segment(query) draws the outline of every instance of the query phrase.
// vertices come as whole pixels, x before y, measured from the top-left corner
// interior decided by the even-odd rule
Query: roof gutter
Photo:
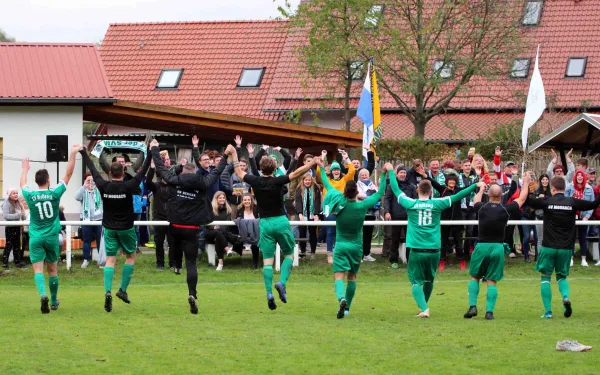
[[[111,104],[115,103],[118,99],[110,98],[30,98],[0,98],[0,105],[70,105]]]

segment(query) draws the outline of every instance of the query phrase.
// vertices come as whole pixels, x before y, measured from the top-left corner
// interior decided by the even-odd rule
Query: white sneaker
[[[424,311],[419,313],[416,317],[421,318],[428,318],[430,317],[429,310],[430,309],[428,309]]]
[[[570,265],[570,267],[573,267],[574,263],[573,258],[571,258]]]
[[[582,259],[581,266],[586,267],[588,267],[588,264],[586,260],[584,259]]]
[[[370,254],[366,256],[362,259],[365,261],[370,262],[375,262],[376,260],[377,259],[373,258]]]
[[[222,271],[223,269],[223,264],[218,264],[217,269],[216,267],[216,271]]]
[[[226,253],[227,257],[231,257],[234,253],[231,249],[228,249]]]
[[[88,260],[84,260],[81,266],[82,270],[83,269],[87,268],[89,264]]]
[[[510,258],[515,258],[516,256],[516,254],[511,252],[509,255]]]
[[[595,262],[595,266],[600,266],[600,259],[596,264]]]
[[[579,341],[564,340],[566,341],[557,342],[556,349],[558,351],[562,351],[583,352],[591,350],[593,350],[591,346],[584,345],[578,342]]]

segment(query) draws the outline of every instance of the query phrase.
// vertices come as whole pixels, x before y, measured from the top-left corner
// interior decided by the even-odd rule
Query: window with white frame
[[[566,73],[566,77],[584,77],[587,63],[587,57],[570,57],[568,61]]]
[[[169,89],[178,88],[184,69],[163,69],[160,74],[155,88],[165,89]]]
[[[542,9],[543,1],[539,0],[529,0],[525,2],[525,6],[522,24],[529,26],[538,25],[540,20]]]
[[[530,64],[530,59],[526,58],[518,58],[513,61],[512,69],[510,74],[511,78],[527,78],[528,76]]]
[[[263,66],[262,68],[243,68],[240,78],[237,87],[256,88],[260,87],[265,70]]]

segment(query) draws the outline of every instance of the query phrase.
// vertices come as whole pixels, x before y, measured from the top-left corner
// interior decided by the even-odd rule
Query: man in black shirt
[[[197,261],[198,252],[197,239],[199,234],[200,226],[208,224],[213,220],[211,207],[207,196],[227,165],[227,157],[223,157],[217,166],[208,174],[203,176],[196,173],[196,166],[190,162],[185,165],[181,174],[177,175],[165,167],[160,155],[157,141],[153,140],[150,145],[153,160],[155,164],[157,175],[169,185],[168,207],[167,214],[170,223],[169,232],[173,239],[173,250],[178,253],[174,256],[178,259],[181,251],[185,254],[190,311],[193,314],[198,314],[197,296]],[[231,155],[235,150],[232,145],[228,145],[224,155]]]
[[[101,194],[104,211],[102,223],[104,230],[104,240],[107,258],[104,270],[105,302],[104,307],[107,312],[112,312],[112,296],[111,291],[117,252],[122,249],[126,254],[126,261],[123,267],[121,287],[117,293],[117,297],[126,303],[130,303],[127,293],[127,289],[134,271],[135,255],[137,248],[137,238],[134,226],[133,194],[139,190],[139,186],[150,167],[151,158],[147,157],[141,170],[130,180],[124,181],[125,175],[123,165],[117,162],[111,163],[109,173],[110,181],[104,180],[89,157],[85,148],[82,148],[80,152],[86,165],[90,171]]]
[[[470,308],[463,316],[469,319],[476,316],[478,312],[476,307],[479,291],[479,280],[484,276],[488,286],[487,292],[485,320],[494,320],[493,314],[497,298],[497,282],[502,280],[505,256],[505,249],[510,249],[504,242],[507,223],[512,213],[518,212],[528,197],[528,187],[531,181],[530,176],[526,175],[523,180],[523,188],[518,199],[508,204],[502,204],[502,188],[496,184],[490,186],[488,195],[489,201],[485,204],[481,202],[485,188],[481,189],[474,198],[474,210],[478,212],[479,222],[478,242],[471,257],[470,270],[471,279],[468,286],[469,302]]]
[[[552,318],[551,304],[552,294],[550,284],[551,275],[555,270],[559,289],[562,297],[564,316],[568,319],[572,314],[572,308],[570,298],[570,288],[567,279],[569,272],[572,250],[575,244],[576,234],[576,218],[579,211],[593,210],[600,205],[600,195],[592,202],[571,198],[565,196],[566,183],[563,177],[555,177],[550,181],[552,197],[537,199],[529,201],[531,209],[543,209],[543,237],[541,250],[536,262],[535,270],[541,273],[541,293],[545,311],[541,318]]]
[[[260,216],[260,234],[259,247],[263,254],[264,267],[263,272],[269,309],[273,310],[277,308],[272,292],[273,266],[273,259],[278,243],[285,258],[282,263],[280,281],[275,286],[283,303],[287,303],[286,290],[286,284],[292,270],[295,241],[288,219],[284,211],[284,204],[282,191],[289,182],[303,175],[317,164],[315,160],[288,174],[274,178],[274,173],[277,167],[276,160],[264,155],[260,160],[261,177],[247,174],[240,167],[237,154],[234,149],[233,156],[235,171],[240,180],[250,184],[254,192]]]

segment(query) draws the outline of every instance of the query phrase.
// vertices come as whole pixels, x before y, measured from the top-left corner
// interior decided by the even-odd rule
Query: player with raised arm
[[[528,197],[531,180],[527,173],[523,179],[523,184],[520,195],[515,201],[507,204],[502,203],[503,197],[502,188],[495,184],[490,186],[488,194],[489,202],[482,203],[484,188],[480,189],[474,198],[474,209],[478,214],[478,240],[471,258],[469,271],[471,276],[468,286],[469,308],[463,317],[469,319],[475,317],[478,313],[476,305],[479,293],[479,282],[484,276],[487,283],[486,312],[485,319],[490,320],[494,319],[493,315],[498,294],[496,283],[503,279],[505,255],[510,253],[510,248],[504,241],[507,224],[511,214],[518,213]]]
[[[411,255],[408,262],[408,276],[412,286],[413,297],[421,311],[416,317],[429,318],[430,312],[427,304],[432,293],[434,281],[440,260],[441,235],[440,222],[441,212],[470,194],[478,187],[484,187],[486,183],[482,181],[472,185],[456,194],[445,198],[431,199],[432,187],[430,180],[422,180],[417,187],[418,199],[408,198],[399,188],[395,178],[390,178],[390,186],[398,201],[408,212],[407,243]],[[423,172],[423,166],[419,166],[420,172]]]
[[[46,314],[50,313],[50,309],[57,310],[59,305],[57,297],[59,282],[57,264],[60,252],[59,235],[61,228],[59,217],[60,200],[65,191],[75,169],[75,161],[77,153],[82,145],[73,145],[65,174],[56,187],[50,188],[50,176],[46,169],[39,169],[35,175],[35,181],[38,186],[38,190],[32,190],[27,184],[27,178],[30,167],[29,157],[22,160],[22,173],[20,179],[20,184],[24,198],[30,208],[29,243],[30,258],[34,273],[34,280],[41,299],[41,313]],[[49,287],[51,295],[49,300],[46,291],[46,286],[44,274],[44,265],[45,263],[49,277]]]
[[[550,181],[552,197],[529,200],[530,208],[543,210],[543,235],[542,246],[535,265],[535,270],[541,273],[541,284],[540,289],[545,312],[540,318],[547,319],[552,318],[552,309],[551,305],[552,293],[550,282],[552,273],[556,271],[556,278],[562,299],[564,315],[568,319],[572,314],[572,305],[570,299],[570,287],[567,279],[569,272],[572,251],[574,247],[577,232],[576,223],[576,212],[581,211],[592,210],[600,206],[600,195],[593,201],[587,201],[565,196],[566,183],[563,177],[555,176]]]
[[[85,163],[92,175],[102,197],[104,212],[102,222],[104,229],[104,239],[107,257],[104,272],[105,301],[104,306],[106,312],[112,312],[112,285],[117,252],[122,249],[126,254],[126,260],[123,268],[121,286],[116,296],[125,303],[130,304],[127,292],[128,287],[134,271],[135,257],[137,246],[137,238],[134,225],[133,194],[137,191],[150,166],[152,158],[148,156],[144,162],[142,167],[132,179],[125,181],[124,167],[117,162],[111,163],[109,173],[110,181],[104,180],[89,157],[86,149],[82,148],[80,152]]]
[[[261,158],[259,164],[263,176],[255,176],[248,174],[242,170],[239,164],[237,152],[233,151],[233,158],[235,171],[240,180],[251,185],[254,192],[261,220],[259,224],[260,230],[259,248],[263,255],[263,273],[269,309],[273,310],[277,308],[272,292],[273,269],[274,255],[278,243],[284,258],[281,267],[281,275],[280,280],[275,286],[280,298],[283,303],[287,303],[286,287],[288,279],[291,273],[293,262],[293,253],[295,241],[289,221],[284,211],[283,190],[287,184],[303,175],[315,165],[316,161],[305,165],[293,172],[276,177],[274,175],[277,165],[274,159],[266,155]]]
[[[390,171],[389,178],[395,178],[393,167],[389,162],[385,164],[381,174],[379,188],[377,192],[362,201],[357,202],[358,189],[357,184],[353,179],[346,182],[343,193],[338,191],[330,184],[321,158],[317,158],[321,177],[328,194],[323,204],[325,216],[336,215],[336,241],[333,256],[334,286],[337,299],[339,304],[336,318],[341,319],[348,314],[356,291],[356,280],[363,255],[363,228],[367,210],[371,208],[382,198],[386,188],[387,171]],[[347,276],[347,289],[344,285],[344,280]]]

